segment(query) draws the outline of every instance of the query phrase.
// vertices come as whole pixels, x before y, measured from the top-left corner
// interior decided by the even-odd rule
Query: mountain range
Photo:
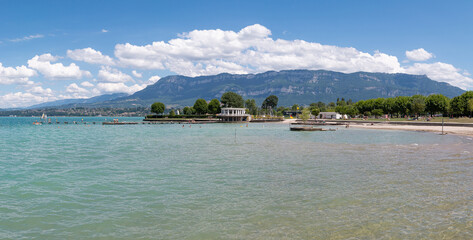
[[[90,98],[72,99],[66,99],[48,102],[38,104],[28,107],[30,109],[44,108],[53,107],[68,108],[72,108],[77,106],[81,106],[90,104],[106,102],[114,99],[121,98],[128,96],[129,96],[129,94],[123,93],[114,93],[112,94],[106,94]]]
[[[352,73],[345,73],[321,70],[285,70],[283,71],[272,71],[256,74],[231,74],[225,73],[209,76],[189,77],[177,75],[164,77],[157,82],[131,95],[121,94],[99,96],[88,100],[61,100],[65,102],[44,103],[33,107],[60,106],[105,107],[124,107],[143,106],[148,107],[154,102],[159,101],[170,107],[192,106],[197,98],[202,98],[209,100],[215,98],[220,99],[222,94],[228,91],[232,91],[241,95],[246,99],[255,99],[257,103],[261,103],[269,95],[278,95],[280,106],[289,106],[293,104],[309,104],[313,102],[332,102],[339,98],[351,99],[355,101],[380,97],[411,96],[417,94],[427,95],[440,93],[450,98],[461,94],[465,91],[447,83],[434,81],[424,75],[420,75],[358,72]]]

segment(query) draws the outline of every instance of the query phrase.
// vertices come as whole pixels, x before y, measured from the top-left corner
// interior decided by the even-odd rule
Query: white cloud
[[[122,83],[126,82],[133,81],[132,77],[124,73],[123,73],[117,69],[112,68],[107,66],[106,67],[102,66],[101,69],[98,74],[98,78],[103,82],[118,83]]]
[[[425,61],[434,57],[434,55],[433,54],[428,52],[422,48],[421,48],[410,51],[407,51],[405,52],[406,56],[409,60],[416,61]]]
[[[34,86],[27,90],[27,92],[40,95],[40,96],[47,97],[53,97],[53,93],[52,89],[48,88],[45,89],[40,86]]]
[[[142,73],[136,72],[138,71],[133,70],[132,73],[133,76],[137,78],[142,78]]]
[[[426,74],[434,80],[450,83],[455,86],[473,88],[473,80],[459,70],[453,70],[445,65],[450,65],[442,62],[435,65],[421,65],[417,64],[402,66],[397,57],[376,51],[372,54],[360,51],[352,47],[342,47],[297,40],[274,39],[270,37],[271,31],[258,23],[244,28],[237,32],[219,30],[196,30],[182,34],[177,37],[166,42],[161,41],[142,46],[129,44],[116,44],[115,49],[115,55],[121,65],[145,69],[154,69],[169,70],[178,74],[189,76],[210,75],[226,72],[239,74],[291,69],[329,70],[349,73],[358,71],[396,73],[413,73]],[[406,51],[406,55],[410,60],[421,61],[431,59],[434,55],[421,48],[411,51]],[[433,69],[441,64],[442,68]]]
[[[243,28],[239,32],[219,30],[196,30],[183,34],[179,37],[166,42],[154,42],[148,45],[140,46],[129,44],[118,44],[115,48],[115,55],[123,65],[145,69],[167,69],[180,74],[191,76],[215,74],[224,72],[237,73],[245,73],[260,72],[268,70],[299,69],[322,69],[346,72],[365,71],[388,72],[400,72],[401,68],[397,57],[378,52],[371,54],[359,51],[354,48],[339,47],[297,40],[290,41],[279,39],[275,40],[269,37],[271,34],[270,30],[258,24]]]
[[[84,87],[92,87],[95,85],[87,81],[85,81],[80,84],[80,85]]]
[[[160,76],[156,75],[151,77],[150,77],[147,83],[148,85],[153,84],[160,80],[161,78]]]
[[[52,80],[71,79],[80,79],[84,77],[89,77],[91,76],[90,72],[81,70],[76,64],[72,63],[68,66],[64,66],[62,63],[58,63],[52,64],[51,62],[57,61],[58,57],[53,56],[48,53],[40,56],[37,55],[28,61],[28,66],[38,71],[47,78]]]
[[[456,68],[450,64],[439,62],[429,64],[427,63],[416,63],[413,65],[406,68],[405,72],[411,74],[427,75],[430,78],[442,82],[446,82],[454,86],[460,87],[465,90],[473,87],[473,79],[462,74],[462,70]]]
[[[109,31],[105,29],[102,29],[101,32],[103,33],[107,33]]]
[[[81,61],[93,64],[111,65],[115,64],[114,60],[110,57],[106,55],[104,55],[99,51],[93,49],[89,47],[89,48],[71,50],[67,50],[67,56],[72,59],[77,61]]]
[[[42,38],[45,36],[41,34],[37,34],[35,35],[31,35],[20,38],[12,39],[9,41],[14,42],[18,42],[25,41],[33,39]]]
[[[86,94],[90,93],[89,92],[89,91],[83,88],[79,87],[76,83],[73,83],[69,85],[66,88],[66,92],[69,93]]]
[[[53,91],[49,88],[44,89],[40,86],[34,86],[34,87],[27,89],[26,92],[22,92],[10,93],[0,96],[0,108],[23,107],[29,106],[45,102],[57,100],[59,98],[55,97],[55,96]]]
[[[37,74],[34,70],[30,69],[25,66],[18,66],[14,68],[12,67],[3,67],[2,63],[0,63],[0,85],[19,84],[26,85],[24,84],[29,84],[33,83],[29,80],[29,78],[37,75]]]
[[[115,93],[122,92],[130,94],[142,90],[148,85],[144,84],[141,85],[135,84],[131,86],[128,86],[123,83],[119,82],[121,83],[98,83],[97,86],[97,90],[101,93]]]

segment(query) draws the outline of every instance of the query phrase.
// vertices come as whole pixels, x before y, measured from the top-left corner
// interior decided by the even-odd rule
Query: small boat
[[[41,119],[47,119],[47,116],[44,112],[41,117]]]

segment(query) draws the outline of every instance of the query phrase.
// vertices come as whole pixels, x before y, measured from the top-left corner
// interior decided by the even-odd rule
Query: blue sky
[[[192,76],[215,74],[222,72],[241,73],[253,73],[271,70],[294,69],[324,69],[345,72],[357,71],[424,74],[437,81],[443,81],[467,90],[473,90],[471,53],[473,49],[473,1],[272,1],[4,1],[0,2],[0,108],[18,107],[65,98],[80,98],[115,92],[135,92],[171,73]]]

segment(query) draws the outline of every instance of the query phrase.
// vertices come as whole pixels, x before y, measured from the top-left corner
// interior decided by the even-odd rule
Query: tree
[[[446,113],[448,108],[448,102],[449,102],[447,97],[441,94],[432,94],[427,97],[425,102],[426,106],[425,110],[432,115],[432,114],[441,113]]]
[[[276,108],[278,104],[278,97],[274,95],[270,95],[263,101],[262,106],[263,109],[276,109]]]
[[[347,108],[346,114],[352,117],[354,117],[358,114],[358,110],[355,106],[351,105],[348,105]]]
[[[220,112],[221,110],[220,105],[221,105],[219,100],[217,99],[213,99],[209,102],[208,107],[208,113],[213,114],[221,113]]]
[[[324,103],[320,101],[316,103],[311,103],[310,105],[311,109],[312,107],[316,107],[320,109],[321,112],[326,111],[326,107],[325,103]]]
[[[395,112],[394,110],[395,108],[395,99],[393,98],[389,98],[385,99],[385,100],[382,108],[384,113],[388,114],[392,116]]]
[[[403,96],[399,96],[395,98],[395,106],[394,111],[399,114],[401,115],[405,115],[408,114],[410,102],[410,97]]]
[[[467,109],[470,113],[470,118],[471,118],[473,110],[473,98],[472,98],[468,100],[467,105]]]
[[[193,107],[195,109],[196,113],[202,115],[202,114],[206,114],[208,111],[208,107],[207,103],[205,99],[197,99]]]
[[[299,105],[298,104],[294,104],[291,108],[292,111],[296,111],[299,110]]]
[[[347,113],[348,107],[345,105],[339,105],[335,107],[335,112],[339,113],[343,115]]]
[[[169,117],[174,117],[176,115],[174,110],[171,110],[169,114]]]
[[[337,106],[346,106],[347,105],[343,97],[340,101],[337,97],[336,107]]]
[[[239,94],[232,92],[227,92],[222,95],[221,100],[222,103],[225,107],[242,108],[244,107],[244,102],[243,98]]]
[[[310,113],[315,116],[317,117],[319,115],[320,111],[321,110],[317,107],[313,107],[311,108],[310,109]]]
[[[195,111],[193,107],[187,107],[187,106],[183,108],[183,111],[184,115],[193,115]]]
[[[465,116],[469,115],[471,118],[471,110],[469,110],[469,100],[472,99],[473,99],[473,91],[467,91],[460,95],[460,105],[462,112],[463,115]]]
[[[411,97],[410,102],[410,106],[411,112],[415,114],[417,118],[417,116],[425,111],[426,104],[425,103],[425,96],[421,95],[415,95]]]
[[[303,109],[301,116],[301,118],[305,124],[307,121],[310,117],[310,112],[309,108],[305,108],[306,109]]]
[[[151,112],[158,114],[159,114],[163,113],[165,109],[165,105],[163,103],[159,102],[156,102],[151,105]]]
[[[245,107],[249,110],[249,114],[254,115],[258,115],[258,108],[254,99],[247,99],[245,102]]]
[[[449,113],[453,114],[458,115],[462,114],[461,100],[460,96],[455,96],[457,97],[452,98],[449,104]]]
[[[382,115],[383,115],[383,110],[381,109],[376,109],[372,110],[371,114],[372,114],[376,117],[378,117]]]

